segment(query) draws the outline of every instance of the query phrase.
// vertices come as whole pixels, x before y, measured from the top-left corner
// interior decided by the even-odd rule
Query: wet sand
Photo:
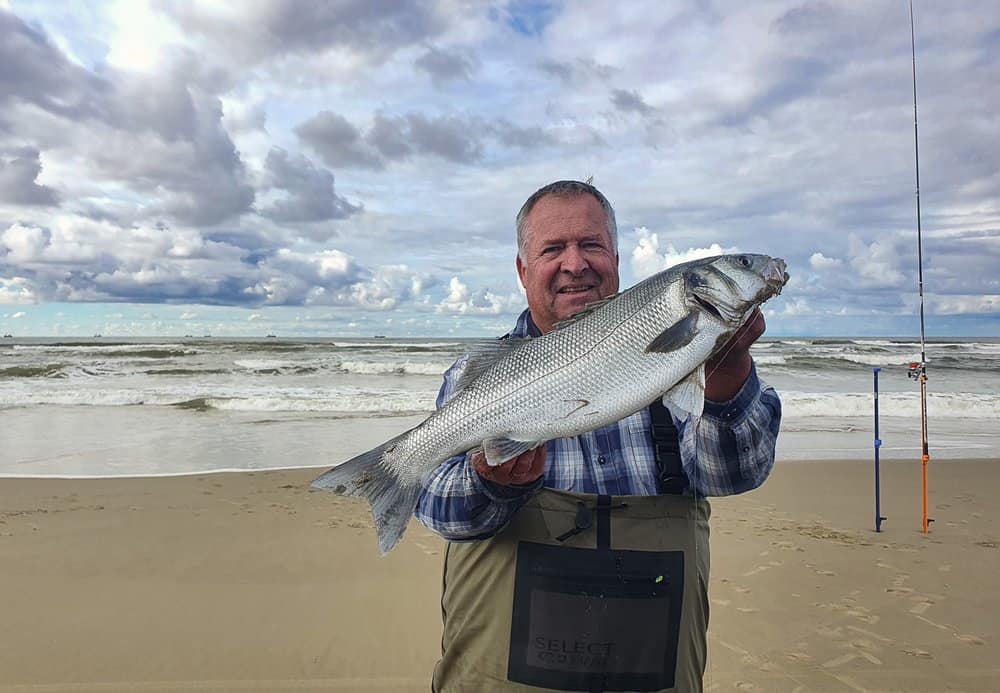
[[[439,588],[443,543],[414,522],[400,545],[386,558],[379,557],[367,505],[307,489],[318,469],[151,478],[88,480],[0,479],[0,691],[426,691],[440,644]],[[883,462],[882,533],[875,534],[871,462],[780,462],[765,487],[744,496],[713,500],[710,656],[705,688],[710,691],[1000,691],[1000,584],[1000,509],[994,497],[1000,486],[1000,463],[990,460],[945,460],[931,464],[931,534],[921,534],[920,462]]]

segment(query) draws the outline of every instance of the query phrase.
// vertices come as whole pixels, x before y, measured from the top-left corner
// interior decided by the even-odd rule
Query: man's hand
[[[482,477],[487,480],[502,486],[519,485],[529,485],[544,474],[546,458],[546,445],[541,445],[499,465],[495,466],[489,466],[484,455],[481,450],[473,454],[471,461],[474,470]]]
[[[757,308],[747,321],[719,351],[717,355],[706,361],[705,368],[706,377],[705,398],[714,402],[726,402],[736,395],[742,387],[751,372],[752,360],[749,353],[750,346],[764,333],[766,326],[763,314]]]

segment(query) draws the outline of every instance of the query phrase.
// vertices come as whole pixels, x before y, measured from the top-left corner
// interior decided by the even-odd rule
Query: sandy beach
[[[386,558],[379,557],[366,505],[307,489],[317,469],[150,478],[73,480],[5,479],[0,483],[0,691],[426,691],[440,643],[439,588],[443,543],[414,522],[401,545]],[[1000,514],[994,492],[1000,485],[1000,464],[991,460],[947,460],[931,464],[931,534],[920,533],[920,462],[883,462],[883,532],[875,534],[871,462],[779,462],[768,484],[753,493],[713,501],[710,656],[705,688],[714,691],[1000,691],[1000,585]]]

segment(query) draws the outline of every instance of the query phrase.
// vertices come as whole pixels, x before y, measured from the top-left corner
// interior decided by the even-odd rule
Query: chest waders
[[[709,503],[679,494],[686,484],[677,450],[677,432],[663,407],[660,412],[651,411],[663,496],[608,496],[543,489],[518,511],[507,528],[488,540],[449,544],[445,557],[442,604],[444,623],[442,657],[435,668],[432,690],[438,693],[506,691],[642,691],[701,692],[707,653],[709,550]]]

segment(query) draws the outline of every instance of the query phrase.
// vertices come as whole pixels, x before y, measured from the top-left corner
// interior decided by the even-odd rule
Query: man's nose
[[[562,264],[561,269],[577,276],[589,268],[589,263],[578,245],[568,245],[565,249],[562,255]]]

